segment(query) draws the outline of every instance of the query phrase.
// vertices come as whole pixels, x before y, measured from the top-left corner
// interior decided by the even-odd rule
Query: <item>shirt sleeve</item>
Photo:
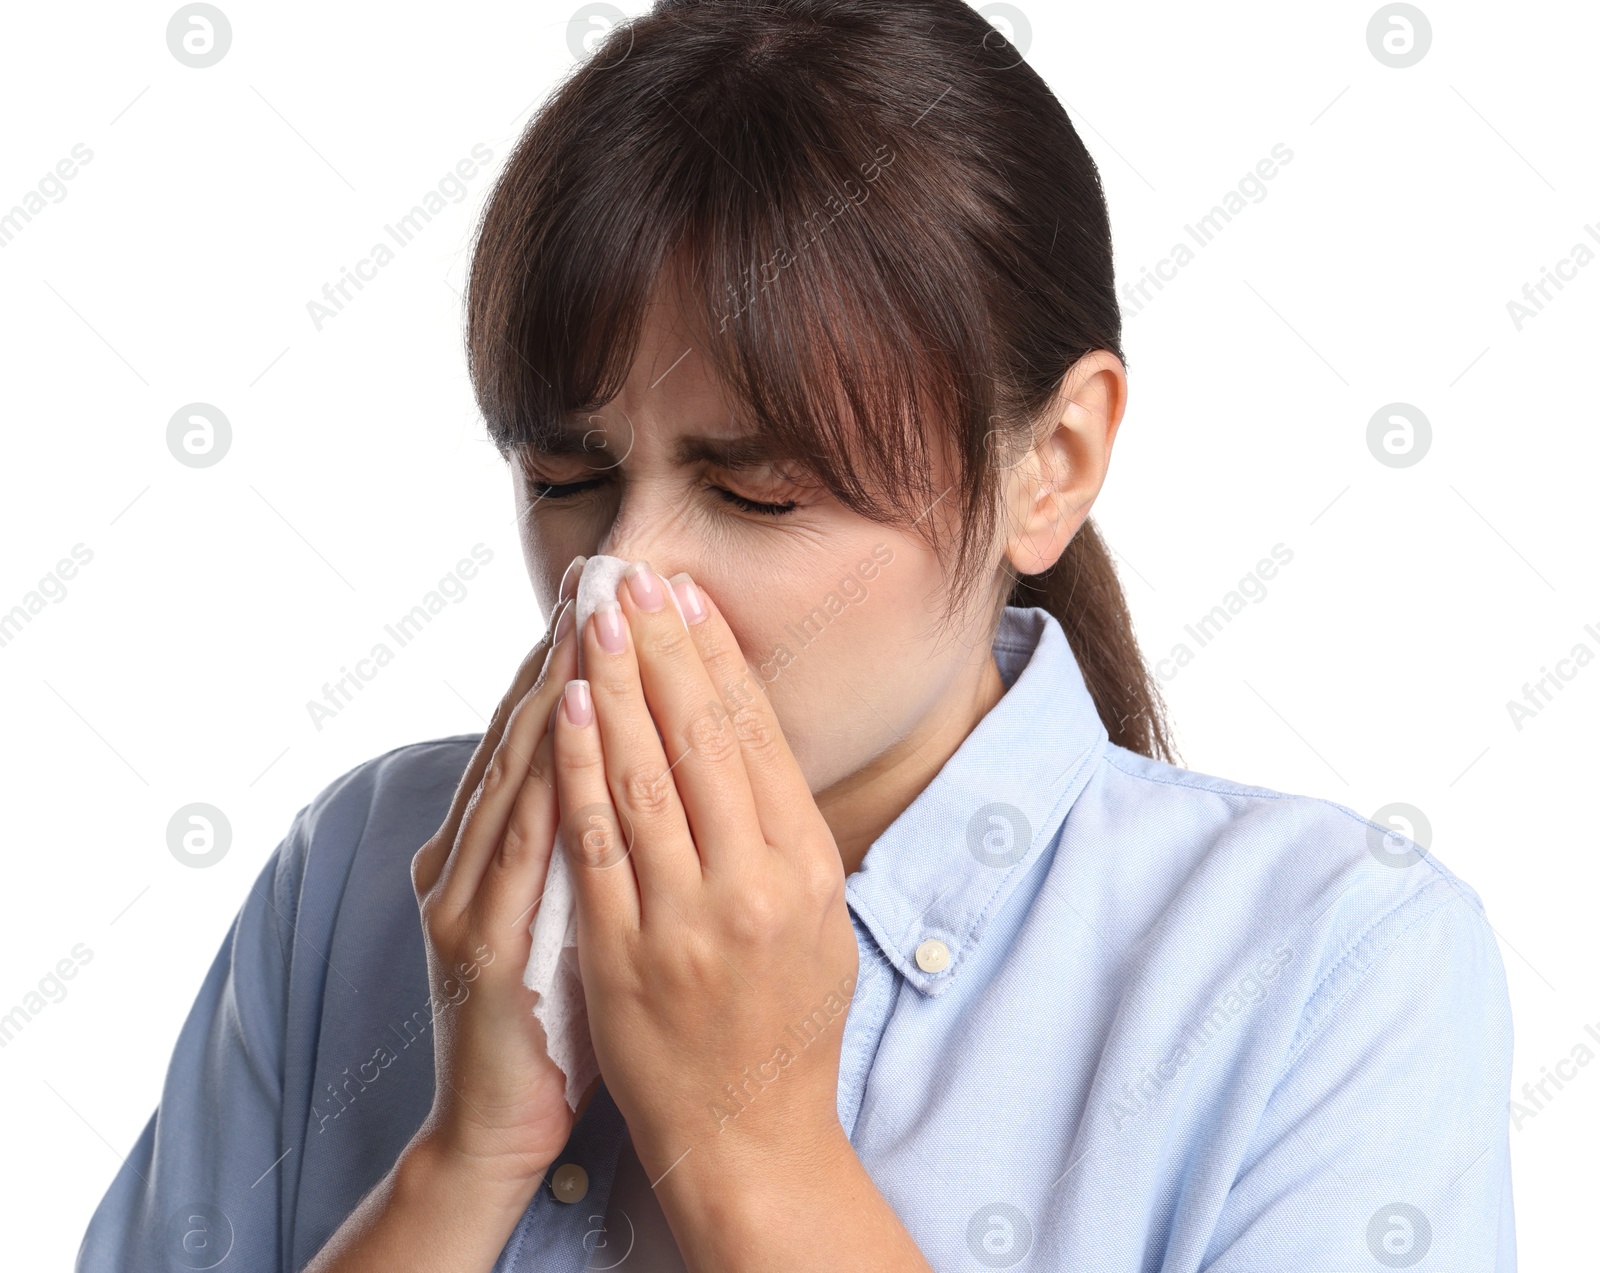
[[[76,1259],[76,1273],[112,1273],[221,1268],[227,1273],[280,1273],[282,1253],[279,1161],[287,1150],[281,1130],[289,961],[307,833],[308,806],[297,813],[289,832],[263,866],[227,933],[181,1029],[165,1077],[159,1104],[90,1220]]]
[[[1203,1273],[1257,1273],[1265,1269],[1360,1270],[1399,1268],[1456,1273],[1515,1273],[1515,1251],[1509,1158],[1508,1105],[1513,1030],[1503,964],[1480,902],[1461,882],[1447,874],[1375,924],[1326,974],[1306,1011],[1282,1076],[1265,1104],[1258,1130],[1219,1217]]]

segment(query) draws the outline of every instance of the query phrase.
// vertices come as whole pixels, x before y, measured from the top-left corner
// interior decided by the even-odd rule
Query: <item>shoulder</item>
[[[1228,781],[1110,748],[1068,821],[1083,816],[1068,854],[1107,900],[1101,913],[1136,912],[1128,927],[1104,929],[1121,962],[1111,977],[1109,1105],[1100,1107],[1108,1145],[1146,1144],[1154,1161],[1166,1161],[1183,1145],[1180,1192],[1215,1199],[1203,1241],[1206,1269],[1354,1268],[1352,1254],[1409,1237],[1394,1228],[1425,1207],[1438,1267],[1486,1269],[1511,1232],[1507,1107],[1514,1039],[1505,970],[1479,894],[1438,858],[1431,836],[1387,807],[1370,817],[1336,801]]]
[[[328,783],[307,806],[310,829],[337,826],[354,814],[434,801],[444,788],[446,804],[482,734],[462,734],[402,745],[356,765]]]
[[[333,779],[297,812],[292,829],[280,850],[279,874],[284,883],[302,896],[306,881],[336,878],[342,886],[364,846],[381,851],[385,857],[402,857],[408,869],[411,855],[437,830],[482,734],[450,736],[406,744],[362,762]]]
[[[387,1008],[396,1020],[409,1014],[387,996],[427,998],[426,965],[410,868],[416,851],[438,830],[481,735],[457,735],[403,745],[354,766],[328,783],[296,814],[292,827],[264,870],[271,893],[259,889],[248,902],[276,931],[291,986],[288,1011],[292,1020],[319,1023],[310,1039],[323,1038],[323,1028],[336,1019],[335,1031],[381,1032],[384,1020],[370,1015]]]
[[[1134,894],[1144,899],[1148,950],[1176,956],[1185,948],[1207,948],[1231,966],[1260,951],[1276,951],[1278,960],[1294,962],[1303,1015],[1293,1049],[1297,1054],[1350,997],[1376,978],[1419,992],[1448,980],[1445,963],[1484,1004],[1504,998],[1503,971],[1481,897],[1434,852],[1429,836],[1404,816],[1378,821],[1336,801],[1243,784],[1167,764],[1110,745],[1083,812],[1117,838]]]
[[[1268,874],[1278,883],[1323,887],[1335,879],[1349,886],[1365,880],[1373,897],[1397,901],[1416,893],[1441,888],[1458,894],[1480,913],[1484,909],[1479,895],[1432,851],[1428,833],[1413,837],[1420,824],[1420,812],[1407,806],[1387,806],[1382,823],[1337,801],[1236,782],[1154,760],[1109,744],[1101,777],[1103,799],[1159,832],[1157,851],[1168,860],[1187,860],[1197,867],[1213,863],[1238,867],[1238,884],[1253,875]]]

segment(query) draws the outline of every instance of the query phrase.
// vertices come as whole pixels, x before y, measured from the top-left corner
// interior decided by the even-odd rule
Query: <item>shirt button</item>
[[[924,971],[930,973],[940,972],[948,966],[950,959],[950,952],[948,947],[942,940],[931,938],[920,943],[915,952],[916,963]]]
[[[563,1164],[556,1170],[551,1179],[552,1192],[558,1201],[570,1204],[580,1201],[586,1196],[588,1185],[588,1175],[583,1167],[574,1163]]]

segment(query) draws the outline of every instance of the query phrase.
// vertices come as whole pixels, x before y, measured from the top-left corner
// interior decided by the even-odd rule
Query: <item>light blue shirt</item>
[[[1009,607],[993,649],[1007,692],[870,851],[847,885],[861,968],[844,1030],[838,1116],[865,1167],[936,1271],[1012,1268],[1101,1273],[1370,1273],[1385,1268],[1511,1273],[1515,1266],[1507,1113],[1512,1031],[1503,966],[1477,894],[1431,855],[1340,805],[1221,780],[1149,760],[1110,744],[1058,622],[1042,609]],[[403,746],[349,771],[301,809],[244,903],[177,1040],[159,1106],[91,1219],[77,1269],[298,1273],[391,1165],[429,1111],[434,1086],[429,985],[409,869],[413,853],[439,827],[478,735]],[[555,1165],[578,1163],[589,1173],[585,1198],[566,1204],[542,1184],[495,1268],[553,1273],[610,1263],[599,1232],[627,1128],[603,1084]]]

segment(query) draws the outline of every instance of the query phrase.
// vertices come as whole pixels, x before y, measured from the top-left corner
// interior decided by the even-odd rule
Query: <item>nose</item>
[[[596,552],[630,561],[646,560],[654,572],[664,579],[679,571],[692,569],[696,557],[695,546],[681,506],[658,495],[654,497],[637,487],[627,493],[612,525]]]
[[[653,547],[649,545],[603,546],[599,552],[628,562],[643,561],[657,575],[664,580],[683,567],[676,564],[679,555],[675,553],[664,553],[658,540]]]

